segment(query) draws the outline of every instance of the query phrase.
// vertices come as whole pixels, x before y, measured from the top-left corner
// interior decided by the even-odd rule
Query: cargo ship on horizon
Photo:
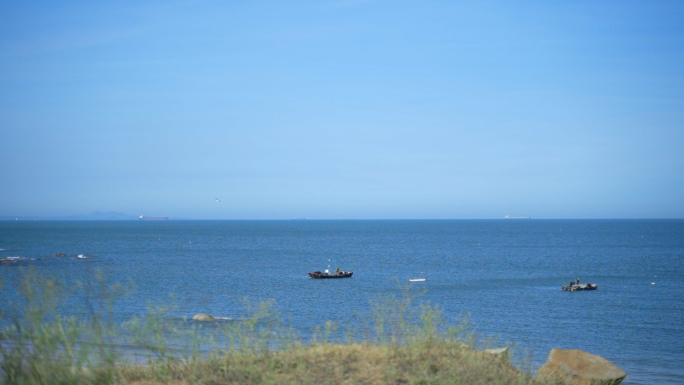
[[[170,218],[166,217],[145,217],[142,215],[141,215],[137,218],[140,220],[167,220]]]
[[[527,216],[512,217],[508,215],[507,215],[503,218],[506,219],[531,219],[531,217]]]

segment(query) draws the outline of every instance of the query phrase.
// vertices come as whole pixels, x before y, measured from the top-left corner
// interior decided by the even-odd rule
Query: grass
[[[100,274],[88,284],[65,285],[57,280],[39,276],[33,269],[28,269],[17,287],[16,302],[4,302],[0,312],[5,327],[0,335],[0,384],[134,384],[138,385],[171,384],[546,384],[530,376],[528,368],[514,368],[508,360],[472,348],[475,338],[465,321],[457,325],[447,325],[437,306],[417,301],[418,296],[406,289],[397,297],[389,297],[373,304],[363,338],[354,337],[359,333],[341,332],[334,323],[328,322],[315,332],[312,340],[305,342],[290,328],[285,328],[269,302],[247,307],[247,317],[239,322],[215,324],[187,323],[182,328],[168,321],[165,309],[151,309],[147,317],[133,319],[120,326],[111,322],[111,312],[116,298],[122,294],[121,287],[107,283]],[[86,314],[81,317],[61,315],[60,310],[66,299],[78,294],[79,290],[97,295],[86,295]],[[144,359],[132,359],[120,345],[131,347],[144,354]]]
[[[153,383],[252,384],[530,384],[535,383],[533,379],[517,371],[506,362],[481,352],[477,352],[457,343],[445,341],[437,341],[430,344],[398,346],[367,344],[322,344],[272,352],[268,351],[256,353],[232,352],[223,357],[217,357],[196,362],[173,365],[162,373],[138,366],[125,366],[120,369],[123,377],[130,381]]]

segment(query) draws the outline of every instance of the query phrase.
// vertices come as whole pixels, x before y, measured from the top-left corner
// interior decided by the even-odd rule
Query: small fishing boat
[[[564,285],[560,288],[564,291],[575,291],[596,290],[598,286],[599,285],[590,283],[580,284],[579,278],[574,281],[570,281],[569,285]]]
[[[335,272],[336,273],[330,273],[326,269],[325,272],[318,271],[312,272],[308,272],[308,275],[312,278],[316,279],[339,278],[348,278],[352,276],[354,272],[350,271],[344,271],[340,270]]]

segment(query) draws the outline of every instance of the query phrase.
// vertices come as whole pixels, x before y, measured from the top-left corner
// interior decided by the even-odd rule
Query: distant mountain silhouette
[[[59,219],[70,220],[134,220],[138,217],[117,212],[103,212],[97,211],[88,215],[74,215],[61,218]]]
[[[24,216],[0,216],[0,220],[136,220],[137,216],[114,212],[100,212],[98,211],[93,213],[85,215],[73,215],[57,217]]]

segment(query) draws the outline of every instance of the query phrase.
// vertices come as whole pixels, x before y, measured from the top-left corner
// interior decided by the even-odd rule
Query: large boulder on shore
[[[197,321],[215,321],[215,318],[209,314],[205,313],[198,313],[192,317],[192,320]]]
[[[538,371],[537,377],[541,379],[557,379],[567,384],[580,385],[615,385],[620,384],[627,374],[621,369],[603,357],[579,350],[566,350],[557,348],[553,348],[549,353],[546,363]]]

